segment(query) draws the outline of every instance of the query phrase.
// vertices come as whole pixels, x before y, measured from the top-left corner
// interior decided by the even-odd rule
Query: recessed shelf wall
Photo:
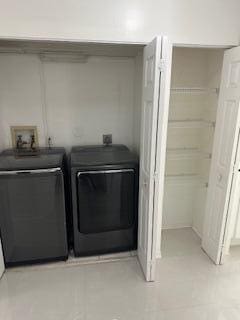
[[[216,113],[218,106],[219,89],[220,85],[223,51],[207,49],[174,48],[172,70],[168,130],[166,159],[165,182],[163,213],[163,228],[177,228],[187,226],[192,226],[200,236],[202,233],[208,187],[209,172],[211,165],[212,150],[216,117]]]

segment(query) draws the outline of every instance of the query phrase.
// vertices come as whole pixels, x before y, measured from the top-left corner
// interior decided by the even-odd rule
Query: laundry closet
[[[158,37],[148,44],[107,43],[85,42],[0,40],[0,151],[13,147],[13,133],[10,127],[33,126],[37,132],[37,142],[40,147],[64,147],[68,154],[72,146],[95,145],[102,145],[105,138],[112,140],[113,144],[123,144],[139,157],[140,166],[138,232],[138,257],[147,280],[152,281],[155,277],[156,256],[169,256],[168,248],[174,248],[176,243],[180,243],[186,229],[191,231],[198,240],[200,249],[202,237],[204,249],[214,262],[218,264],[222,235],[222,212],[226,205],[219,200],[227,198],[230,184],[230,172],[216,174],[215,165],[220,154],[224,169],[231,167],[234,152],[237,143],[236,132],[238,113],[237,103],[226,101],[219,114],[219,94],[224,101],[223,91],[240,86],[239,67],[237,57],[230,54],[230,62],[226,59],[225,68],[229,67],[230,86],[221,80],[227,72],[222,73],[225,50],[220,48],[198,48],[172,47],[167,38]],[[216,187],[219,187],[218,198],[212,198],[215,193],[214,174],[217,178]],[[172,230],[179,230],[180,237],[171,235]],[[216,139],[223,129],[226,134],[221,136],[222,142]],[[226,116],[222,117],[225,106],[229,106]],[[209,215],[211,204],[217,209]]]
[[[137,249],[138,189],[140,134],[143,55],[144,45],[29,41],[0,41],[0,149],[1,153],[0,162],[0,223],[6,267],[62,260],[66,260],[70,257],[88,256],[93,255],[99,257],[108,253],[129,252]]]

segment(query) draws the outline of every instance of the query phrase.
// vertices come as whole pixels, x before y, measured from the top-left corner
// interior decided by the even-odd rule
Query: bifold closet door
[[[203,249],[216,264],[222,264],[223,251],[225,240],[227,221],[229,214],[229,204],[235,165],[236,153],[239,134],[239,118],[240,96],[240,47],[236,47],[225,52],[223,65],[220,91],[215,131],[213,149],[210,173],[204,225],[202,244]]]
[[[0,241],[0,279],[3,274],[5,269],[3,255],[2,247],[1,238]]]
[[[141,136],[140,149],[140,174],[139,197],[138,257],[147,281],[154,281],[155,277],[156,255],[156,247],[158,239],[158,230],[160,230],[159,221],[159,215],[161,215],[161,211],[164,179],[167,125],[170,85],[171,63],[171,46],[166,38],[157,37],[148,45],[144,48],[143,67],[143,85],[142,108]]]

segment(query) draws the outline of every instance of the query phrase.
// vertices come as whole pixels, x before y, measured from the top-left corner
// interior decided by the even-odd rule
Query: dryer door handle
[[[94,170],[86,171],[88,170],[84,171],[79,171],[77,174],[78,178],[80,175],[89,174],[108,174],[121,173],[132,172],[130,173],[134,172],[134,169],[111,169],[107,170]]]

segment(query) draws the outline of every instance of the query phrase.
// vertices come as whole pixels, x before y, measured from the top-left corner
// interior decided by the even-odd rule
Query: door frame
[[[157,231],[158,229],[157,236],[157,252],[156,254],[157,258],[161,258],[161,252],[162,224],[163,210],[162,212],[163,204],[163,200],[164,202],[163,195],[157,199],[158,202],[156,206],[160,209],[158,210]],[[215,46],[217,45],[200,45],[181,43],[172,43],[172,49],[179,47],[185,48],[208,49],[225,49],[225,50],[233,48],[238,46],[239,45],[234,46],[224,45]],[[228,242],[229,232],[229,228],[231,228],[231,225],[233,210],[229,210],[227,215],[225,228],[224,239],[224,252],[226,252],[227,247],[229,252],[230,245],[226,246],[231,243]],[[165,157],[164,159],[160,157],[156,160],[161,162],[164,167],[164,172],[165,170]],[[164,188],[165,178],[163,175],[162,180],[163,188],[160,190],[164,191]],[[234,188],[231,189],[230,197],[231,199],[234,192]],[[157,147],[157,154],[158,152],[158,148],[162,147],[159,144]],[[171,91],[171,77],[170,79],[170,85],[169,87]],[[167,115],[169,112],[169,103],[168,106]],[[240,152],[240,146],[239,148],[239,154]],[[169,90],[169,94],[170,96],[170,92]],[[222,263],[224,262],[222,259]],[[230,209],[230,204],[229,207]]]

